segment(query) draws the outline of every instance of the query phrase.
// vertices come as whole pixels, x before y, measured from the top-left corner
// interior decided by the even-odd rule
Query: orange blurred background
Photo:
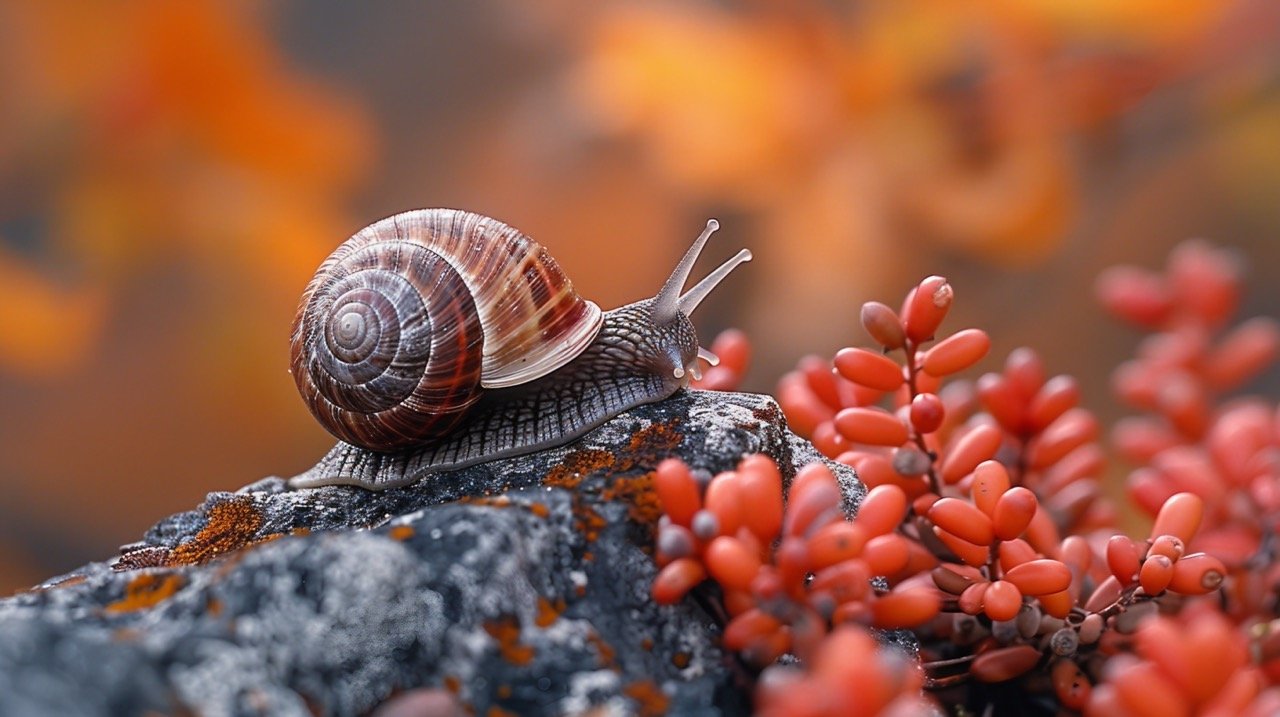
[[[300,472],[332,444],[298,400],[287,372],[288,331],[300,291],[323,256],[359,227],[394,212],[421,206],[465,207],[512,223],[548,246],[583,294],[607,308],[652,294],[709,215],[722,220],[706,266],[748,245],[757,259],[717,293],[696,316],[705,341],[730,324],[749,331],[758,354],[746,388],[764,391],[802,354],[867,343],[856,323],[859,303],[872,298],[894,304],[924,274],[947,274],[959,297],[947,327],[984,326],[996,340],[988,368],[1019,344],[1040,348],[1051,371],[1076,374],[1089,386],[1085,403],[1106,418],[1119,413],[1107,393],[1107,374],[1137,340],[1102,317],[1089,295],[1094,274],[1119,260],[1157,266],[1170,245],[1195,235],[1241,249],[1251,266],[1244,314],[1280,314],[1280,191],[1280,8],[1269,1],[1035,0],[851,2],[429,2],[408,13],[377,4],[322,1],[9,0],[0,11],[0,595],[89,560],[109,557],[158,518],[264,476]]]

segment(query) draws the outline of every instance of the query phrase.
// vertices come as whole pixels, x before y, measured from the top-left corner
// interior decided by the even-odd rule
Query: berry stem
[[[938,495],[942,495],[942,485],[936,470],[936,454],[930,450],[921,434],[908,422],[910,440],[929,458],[929,467],[926,474],[929,484],[930,491]],[[907,405],[918,395],[917,382],[917,377],[919,369],[917,359],[918,344],[908,337],[904,346],[907,373],[906,382],[908,392]]]

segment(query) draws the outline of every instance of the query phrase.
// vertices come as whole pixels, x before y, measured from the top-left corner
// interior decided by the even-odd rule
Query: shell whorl
[[[602,316],[598,306],[577,296],[558,265],[540,245],[502,222],[466,212],[434,209],[408,212],[377,222],[353,236],[326,259],[305,292],[294,327],[291,366],[301,394],[317,419],[341,440],[382,452],[428,442],[448,433],[480,397],[482,388],[514,386],[533,380],[562,366],[586,348],[599,330]]]

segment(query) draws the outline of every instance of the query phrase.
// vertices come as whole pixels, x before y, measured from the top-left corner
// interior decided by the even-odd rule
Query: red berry
[[[1023,402],[1029,403],[1040,390],[1045,382],[1045,373],[1043,363],[1037,352],[1027,347],[1021,347],[1012,351],[1007,358],[1003,373],[1010,382],[1014,390]]]
[[[1080,399],[1080,388],[1078,382],[1072,377],[1063,375],[1052,378],[1043,385],[1028,408],[1028,426],[1032,432],[1042,431],[1064,413],[1078,404]]]
[[[751,357],[751,342],[745,333],[738,329],[731,328],[718,333],[711,346],[711,350],[720,360],[719,366],[727,368],[740,375],[746,371]]]
[[[979,329],[967,329],[956,333],[939,342],[924,354],[922,366],[924,371],[936,377],[948,376],[968,368],[985,356],[990,348],[990,339],[986,332]]]
[[[1216,390],[1230,390],[1251,379],[1275,361],[1280,349],[1280,325],[1271,317],[1257,317],[1244,322],[1230,331],[1204,360],[1205,379]]]
[[[1173,307],[1173,299],[1169,288],[1162,277],[1148,270],[1127,266],[1115,266],[1105,270],[1099,275],[1095,287],[1095,293],[1105,308],[1118,317],[1142,327],[1157,328],[1167,319]]]
[[[909,438],[907,427],[897,416],[877,407],[855,407],[842,410],[836,416],[835,423],[838,430],[847,438],[852,441],[865,444],[894,447],[904,444]]]
[[[1185,552],[1185,544],[1179,538],[1169,535],[1162,535],[1154,538],[1148,551],[1148,555],[1162,555],[1173,561],[1180,559]]]
[[[907,336],[917,344],[931,339],[947,313],[954,299],[954,291],[943,276],[930,276],[922,281],[912,292],[907,302],[903,317],[903,322]]]
[[[727,589],[746,591],[750,587],[752,580],[761,567],[761,561],[758,553],[750,548],[737,538],[729,536],[721,536],[712,541],[707,547],[704,553],[704,560],[711,575],[723,586]]]
[[[1027,488],[1019,486],[1012,488],[1003,494],[997,502],[992,515],[992,524],[997,538],[1001,540],[1012,540],[1018,538],[1027,528],[1038,509],[1038,501],[1035,494]]]
[[[1022,594],[1016,585],[1007,581],[1000,580],[992,582],[984,595],[983,602],[983,610],[990,619],[997,621],[1011,620],[1017,615],[1022,605]]]
[[[933,529],[935,536],[953,553],[964,563],[976,567],[985,565],[989,556],[989,547],[976,545],[953,534],[935,525]]]
[[[977,396],[986,410],[1005,430],[1015,434],[1021,434],[1026,420],[1026,400],[1018,394],[1012,383],[1002,375],[994,373],[988,373],[979,378],[976,385]]]
[[[936,432],[941,426],[945,417],[945,407],[941,399],[935,393],[920,393],[913,398],[910,407],[909,418],[912,425],[918,433],[924,434]]]
[[[765,455],[755,454],[744,459],[738,466],[738,484],[743,508],[742,523],[764,543],[769,543],[779,534],[783,519],[783,500],[782,477],[774,461]]]
[[[1040,557],[1032,547],[1025,540],[1018,539],[999,542],[998,555],[1001,569],[1007,573],[1019,565],[1033,561]]]
[[[1165,500],[1156,517],[1151,534],[1153,538],[1164,535],[1174,536],[1185,544],[1191,541],[1199,527],[1204,513],[1204,503],[1200,497],[1192,493],[1183,492],[1172,496]]]
[[[1037,559],[1017,565],[1005,573],[1004,579],[1014,584],[1023,594],[1034,595],[1042,595],[1066,590],[1071,582],[1071,573],[1068,567],[1060,561],[1051,559]]]
[[[1007,469],[997,461],[989,460],[980,463],[973,471],[974,478],[970,488],[970,493],[975,505],[987,515],[994,516],[996,506],[1001,497],[1009,490],[1011,484]]]
[[[719,534],[730,535],[735,534],[742,523],[745,505],[750,505],[743,500],[740,478],[736,472],[724,472],[714,477],[707,487],[704,497],[705,509],[715,516],[718,524]]]
[[[1109,540],[1106,547],[1106,558],[1110,571],[1122,584],[1127,585],[1136,579],[1140,566],[1140,549],[1132,539],[1123,535],[1113,535]]]
[[[843,377],[855,383],[881,391],[893,391],[903,384],[904,379],[902,367],[884,355],[860,348],[847,348],[839,350],[834,359],[835,368]]]
[[[872,624],[881,629],[894,629],[915,627],[923,624],[938,614],[940,607],[940,601],[936,592],[926,588],[896,590],[880,597],[871,603]]]
[[[866,544],[863,550],[863,558],[874,575],[893,576],[906,567],[910,556],[908,541],[901,535],[894,533],[872,537]]]
[[[941,498],[929,508],[928,517],[935,525],[952,534],[978,546],[985,546],[990,544],[995,536],[991,519],[972,504],[956,498]]]
[[[761,638],[778,631],[783,626],[778,619],[759,609],[750,609],[738,615],[726,625],[723,637],[723,644],[730,649],[741,650]]]
[[[1089,442],[1096,440],[1099,432],[1098,422],[1091,412],[1077,408],[1068,411],[1063,414],[1034,439],[1027,452],[1028,463],[1033,468],[1044,468],[1053,464],[1060,460],[1073,450]]]
[[[970,665],[969,671],[978,681],[990,683],[1003,682],[1017,677],[1029,671],[1040,661],[1041,653],[1036,648],[1028,645],[1017,645],[988,651],[978,656]]]
[[[984,580],[972,584],[963,590],[957,602],[957,607],[966,614],[971,615],[976,615],[982,612],[985,595],[991,584],[989,581]]]
[[[1174,567],[1174,562],[1164,555],[1151,555],[1143,562],[1139,575],[1139,581],[1145,593],[1152,596],[1161,594],[1169,585],[1173,577]]]
[[[905,344],[905,332],[901,321],[895,312],[888,306],[879,302],[870,301],[863,304],[860,315],[861,323],[873,340],[886,349],[890,350],[902,348]]]
[[[1204,553],[1197,553],[1184,556],[1175,563],[1173,573],[1168,589],[1183,595],[1194,595],[1205,594],[1219,588],[1226,574],[1226,568],[1218,558]]]
[[[833,522],[843,520],[842,500],[843,496],[833,476],[827,471],[824,477],[819,474],[819,479],[813,479],[801,482],[799,473],[793,482],[787,507],[783,520],[783,532],[789,536],[806,536]]]
[[[656,469],[654,480],[654,486],[663,511],[677,524],[689,527],[694,515],[701,507],[700,490],[688,466],[678,459],[663,460]]]
[[[946,483],[953,484],[975,469],[978,464],[994,457],[1001,444],[1003,437],[999,429],[991,424],[978,424],[960,437],[950,449],[940,468],[940,475]]]
[[[830,421],[834,416],[836,410],[827,405],[811,390],[802,374],[794,370],[781,378],[777,387],[777,396],[779,404],[783,410],[789,427],[799,435],[806,437],[811,435],[816,427],[825,421]]]
[[[659,572],[652,585],[651,592],[655,601],[660,604],[673,604],[679,601],[687,592],[706,578],[706,571],[698,560],[691,558],[681,558],[668,564]]]
[[[836,522],[828,525],[814,533],[812,537],[803,543],[812,570],[818,570],[843,561],[860,557],[867,540],[866,532],[854,524],[846,522]],[[800,540],[797,538],[789,538],[783,541]]]
[[[973,569],[969,566],[948,564],[935,567],[931,572],[931,576],[936,586],[943,591],[953,595],[959,595],[976,582],[983,582],[980,575],[968,572]]]
[[[1092,690],[1092,683],[1073,659],[1062,659],[1055,663],[1051,671],[1051,680],[1058,698],[1064,707],[1078,712],[1083,711],[1089,700]]]
[[[867,493],[859,507],[855,522],[869,537],[893,532],[907,515],[907,497],[900,487],[892,485],[881,485],[873,488]]]

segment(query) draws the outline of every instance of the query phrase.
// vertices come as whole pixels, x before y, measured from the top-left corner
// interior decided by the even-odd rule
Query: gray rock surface
[[[114,561],[93,563],[0,603],[0,715],[200,714],[205,715],[419,714],[542,715],[583,714],[735,714],[747,711],[745,673],[719,646],[714,601],[696,593],[679,606],[659,607],[650,600],[652,527],[659,512],[651,488],[651,472],[660,460],[673,455],[713,472],[730,468],[745,454],[762,451],[776,458],[788,479],[800,465],[821,459],[809,444],[790,433],[775,402],[764,396],[691,391],[623,415],[568,446],[441,475],[415,485],[376,493],[346,486],[291,491],[280,478],[263,479],[232,493],[211,493],[199,508],[164,519]],[[838,468],[850,510],[864,491],[849,468]]]

